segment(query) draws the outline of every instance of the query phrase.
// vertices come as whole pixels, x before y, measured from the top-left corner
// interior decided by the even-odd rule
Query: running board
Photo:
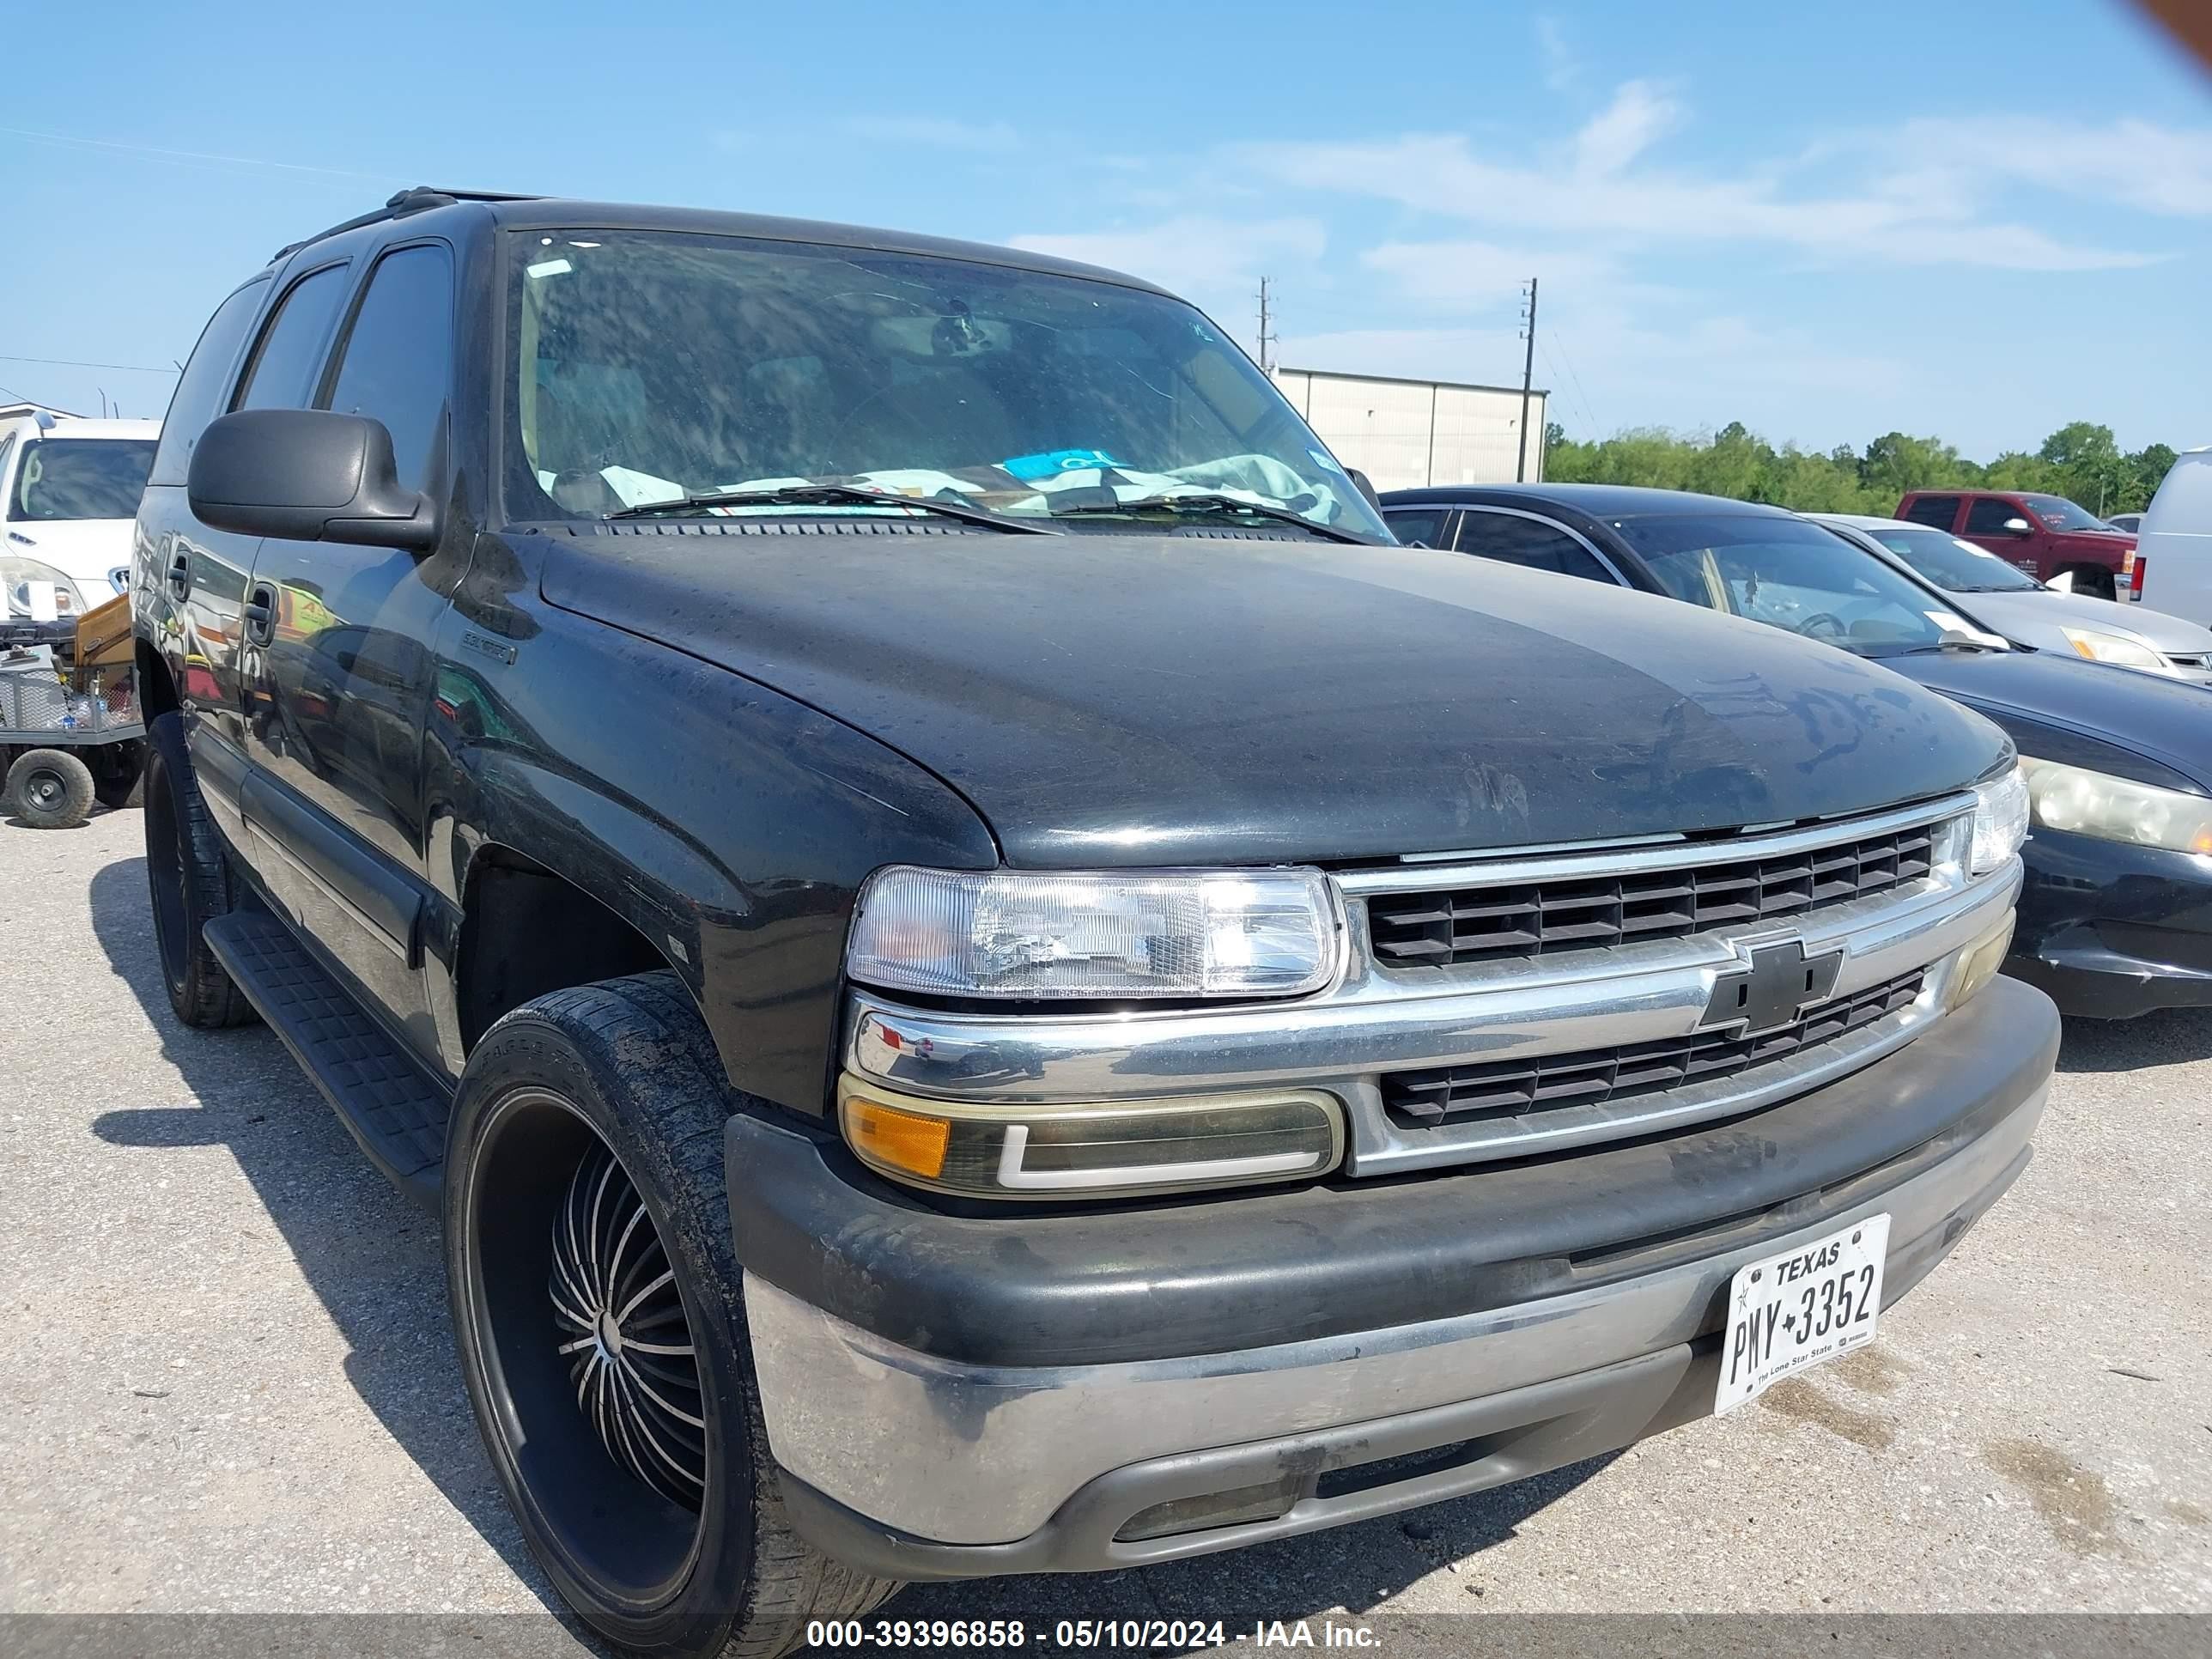
[[[439,1208],[444,1143],[452,1094],[366,1013],[281,921],[258,910],[233,911],[206,922],[203,936],[231,978],[314,1082],[372,1161],[410,1198],[434,1212]]]

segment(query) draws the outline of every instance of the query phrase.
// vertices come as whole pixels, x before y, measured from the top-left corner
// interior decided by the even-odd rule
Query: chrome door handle
[[[276,595],[269,584],[256,584],[251,591],[243,610],[246,638],[252,644],[265,647],[272,641]]]

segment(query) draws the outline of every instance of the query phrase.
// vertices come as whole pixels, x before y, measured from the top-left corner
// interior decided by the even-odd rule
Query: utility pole
[[[1522,337],[1526,342],[1522,402],[1519,460],[1516,466],[1516,482],[1525,482],[1530,402],[1533,380],[1533,361],[1535,337],[1538,280],[1533,276],[1526,284]]]
[[[1277,341],[1272,329],[1273,317],[1270,297],[1270,279],[1264,276],[1260,279],[1258,296],[1258,362],[1262,373],[1273,376],[1274,367],[1271,349]]]

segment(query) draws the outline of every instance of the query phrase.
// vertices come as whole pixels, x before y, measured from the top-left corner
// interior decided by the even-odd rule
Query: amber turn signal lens
[[[846,1128],[854,1149],[870,1161],[929,1179],[936,1179],[942,1170],[952,1127],[949,1121],[915,1115],[855,1095],[846,1101],[844,1109]]]

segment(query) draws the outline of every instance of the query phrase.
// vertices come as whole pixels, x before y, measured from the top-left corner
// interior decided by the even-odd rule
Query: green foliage
[[[1633,428],[1589,443],[1571,439],[1556,422],[1546,428],[1543,477],[1553,481],[1621,483],[1694,491],[1736,499],[1765,501],[1800,510],[1891,514],[1905,493],[1951,486],[2044,492],[2066,496],[2098,514],[2142,510],[2177,457],[2172,447],[2155,443],[2131,454],[2120,451],[2109,427],[2076,421],[2052,434],[2036,453],[2008,452],[1983,465],[1936,439],[1893,431],[1870,441],[1863,454],[1844,445],[1821,455],[1786,444],[1778,450],[1737,422],[1708,434],[1683,435],[1664,428]]]

